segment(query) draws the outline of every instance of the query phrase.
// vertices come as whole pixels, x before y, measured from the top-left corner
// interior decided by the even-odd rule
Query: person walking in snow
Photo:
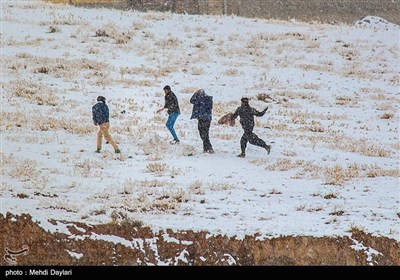
[[[193,109],[191,119],[198,119],[198,130],[201,138],[203,142],[203,152],[213,154],[214,152],[212,145],[209,138],[209,131],[211,123],[212,117],[213,101],[213,97],[206,94],[203,89],[198,89],[193,95],[190,100],[190,103],[193,104]]]
[[[258,137],[253,131],[255,124],[254,120],[254,116],[261,117],[265,114],[268,109],[268,107],[264,109],[264,110],[260,112],[253,108],[249,104],[249,99],[244,96],[241,100],[241,106],[237,108],[233,115],[229,118],[234,121],[240,115],[240,123],[244,131],[243,135],[240,142],[241,146],[241,153],[237,156],[243,158],[245,157],[245,151],[247,146],[247,142],[254,145],[264,148],[269,155],[271,146],[266,144],[263,140]]]
[[[169,85],[167,85],[163,88],[165,95],[165,103],[164,107],[157,110],[157,113],[159,113],[165,109],[167,109],[168,117],[166,124],[167,129],[168,129],[173,137],[173,140],[169,142],[172,144],[178,144],[180,141],[174,129],[174,125],[177,119],[180,114],[180,110],[178,100],[176,96],[172,91]]]
[[[112,138],[109,132],[110,125],[109,122],[109,109],[106,103],[106,98],[102,96],[98,96],[97,99],[98,103],[95,104],[92,108],[93,121],[95,126],[99,126],[99,130],[97,134],[97,148],[96,152],[99,153],[101,152],[102,143],[102,139],[104,135],[104,137],[108,143],[110,143],[114,149],[115,153],[121,153],[119,148]]]

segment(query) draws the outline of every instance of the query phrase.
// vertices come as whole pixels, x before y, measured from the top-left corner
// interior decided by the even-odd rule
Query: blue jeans
[[[174,129],[174,125],[178,116],[181,115],[178,113],[171,113],[168,118],[167,123],[166,121],[166,126],[172,135],[174,139],[175,140],[179,141],[179,140]]]

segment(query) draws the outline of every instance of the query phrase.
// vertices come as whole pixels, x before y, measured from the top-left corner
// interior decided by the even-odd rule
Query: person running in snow
[[[198,130],[201,138],[203,142],[203,152],[213,154],[214,151],[209,138],[209,131],[211,123],[212,118],[213,98],[212,96],[207,95],[203,89],[198,89],[193,95],[190,100],[190,103],[193,104],[193,109],[191,119],[198,119]]]
[[[102,96],[98,96],[97,99],[98,103],[95,104],[92,108],[93,121],[95,126],[99,126],[99,130],[97,134],[97,148],[96,152],[99,153],[101,152],[102,142],[103,135],[107,142],[111,144],[115,151],[115,153],[121,153],[119,148],[112,138],[109,132],[110,125],[109,122],[109,109],[106,103],[106,98]]]
[[[178,100],[176,96],[171,90],[170,86],[166,85],[163,89],[165,94],[165,103],[164,107],[157,110],[157,113],[159,113],[165,109],[167,109],[168,117],[168,119],[166,123],[166,126],[170,132],[173,137],[173,140],[169,142],[172,144],[178,144],[180,141],[174,129],[174,125],[178,116],[180,115],[180,110]]]
[[[237,108],[233,115],[229,118],[234,121],[240,115],[240,123],[244,131],[243,135],[240,142],[241,146],[241,153],[237,156],[243,158],[245,157],[245,153],[247,142],[254,145],[264,148],[269,155],[271,146],[266,144],[263,140],[258,137],[253,131],[255,124],[254,120],[254,116],[262,117],[268,109],[268,107],[263,110],[264,111],[258,112],[255,108],[250,107],[248,98],[245,97],[241,99],[241,106]]]

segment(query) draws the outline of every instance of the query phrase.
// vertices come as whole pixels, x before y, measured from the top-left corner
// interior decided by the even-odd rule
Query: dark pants
[[[251,143],[250,144],[264,148],[267,147],[266,143],[261,139],[251,130],[245,130],[243,135],[241,139],[241,150],[244,155],[247,146],[247,142]]]
[[[200,136],[203,141],[203,151],[208,151],[213,148],[212,147],[212,146],[209,139],[209,131],[211,123],[211,121],[207,120],[203,120],[199,119],[198,122],[198,128]]]

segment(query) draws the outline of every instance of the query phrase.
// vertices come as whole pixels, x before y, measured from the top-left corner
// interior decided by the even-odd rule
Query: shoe
[[[215,153],[213,149],[212,148],[207,151],[209,154],[214,154]]]
[[[268,144],[265,148],[268,154],[270,154],[271,146],[269,145]]]
[[[239,153],[241,154],[237,155],[237,157],[244,158],[245,158],[245,153]]]
[[[121,150],[119,148],[115,150],[116,155],[117,154],[120,154],[121,152]]]
[[[172,145],[177,144],[181,143],[180,142],[179,140],[173,140],[169,142],[171,143],[169,144],[174,144]]]
[[[98,149],[94,152],[97,153],[101,153],[101,149]]]

